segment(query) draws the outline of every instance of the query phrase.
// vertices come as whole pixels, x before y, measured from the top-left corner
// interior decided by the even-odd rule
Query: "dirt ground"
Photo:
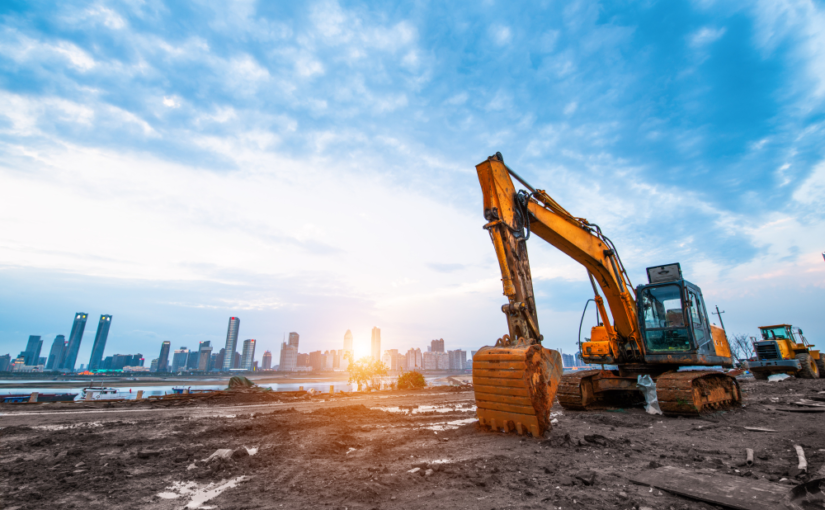
[[[640,408],[575,412],[552,408],[558,422],[545,438],[537,439],[480,430],[475,419],[473,392],[441,389],[371,393],[339,398],[323,395],[285,401],[232,403],[224,399],[187,406],[143,405],[100,407],[77,405],[0,406],[0,507],[7,509],[72,508],[176,509],[185,508],[245,509],[272,508],[402,509],[603,508],[702,509],[719,508],[630,482],[627,476],[662,465],[770,480],[793,486],[806,478],[795,474],[796,461],[793,444],[803,445],[813,473],[825,463],[824,413],[785,412],[792,402],[825,391],[825,380],[787,380],[780,382],[741,381],[746,403],[741,409],[694,418],[672,418],[648,415]],[[756,463],[751,469],[743,467],[746,447],[756,450]],[[205,459],[222,448],[228,458]],[[773,429],[778,432],[747,431],[745,426]]]

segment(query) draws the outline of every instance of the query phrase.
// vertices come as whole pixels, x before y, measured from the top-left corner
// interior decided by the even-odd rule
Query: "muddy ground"
[[[0,406],[0,507],[7,509],[104,508],[178,509],[183,508],[250,509],[275,508],[406,509],[599,508],[707,509],[716,507],[629,482],[628,475],[666,465],[793,484],[798,482],[794,444],[803,445],[813,472],[825,464],[824,413],[783,412],[793,401],[825,391],[825,380],[808,381],[791,379],[780,382],[741,381],[746,401],[743,408],[696,418],[672,418],[648,415],[640,408],[575,412],[552,408],[558,422],[545,438],[536,439],[483,431],[474,420],[473,393],[438,388],[414,392],[385,392],[331,399],[328,394],[289,402],[204,403],[186,407],[133,406],[87,408],[80,406]],[[756,450],[756,465],[744,468],[745,447]],[[221,448],[229,457],[202,461]],[[744,430],[744,426],[774,429],[776,433]]]

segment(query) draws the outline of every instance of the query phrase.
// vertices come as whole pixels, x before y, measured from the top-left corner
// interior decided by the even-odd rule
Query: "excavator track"
[[[736,379],[718,371],[687,371],[683,372],[670,372],[663,374],[656,379],[657,398],[661,409],[665,415],[697,415],[705,412],[732,408],[741,404],[741,391]]]
[[[592,377],[600,373],[600,370],[588,370],[569,373],[562,376],[557,395],[559,402],[564,409],[571,410],[586,410],[588,406],[593,404],[600,400],[598,395],[594,393],[592,385]]]

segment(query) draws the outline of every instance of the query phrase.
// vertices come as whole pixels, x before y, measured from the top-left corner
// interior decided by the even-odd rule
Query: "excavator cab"
[[[732,359],[728,342],[723,330],[710,323],[702,294],[701,289],[683,278],[679,263],[647,268],[649,284],[637,286],[636,291],[640,332],[644,342],[647,362],[667,364],[732,367]]]

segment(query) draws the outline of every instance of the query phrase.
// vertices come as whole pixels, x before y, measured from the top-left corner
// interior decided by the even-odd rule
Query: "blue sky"
[[[98,315],[114,315],[107,354],[140,352],[154,359],[162,340],[191,347],[205,339],[222,346],[229,316],[241,316],[241,335],[276,353],[284,332],[300,331],[304,350],[340,348],[345,330],[352,329],[360,354],[367,354],[370,328],[382,327],[385,348],[423,347],[434,337],[471,351],[506,332],[498,270],[484,224],[474,165],[497,151],[535,186],[545,189],[570,211],[599,224],[616,243],[636,285],[644,281],[645,267],[679,260],[689,279],[702,287],[708,304],[721,306],[728,331],[753,334],[762,322],[791,322],[813,339],[825,336],[825,319],[819,311],[825,295],[825,8],[811,1],[765,1],[745,6],[713,1],[673,2],[400,3],[328,2],[133,2],[4,2],[0,8],[0,212],[0,351],[17,355],[30,334],[41,334],[47,347],[56,334],[68,334],[75,311],[92,315],[78,362],[87,362]],[[537,239],[529,244],[546,345],[573,351],[582,306],[591,293],[583,269]]]

